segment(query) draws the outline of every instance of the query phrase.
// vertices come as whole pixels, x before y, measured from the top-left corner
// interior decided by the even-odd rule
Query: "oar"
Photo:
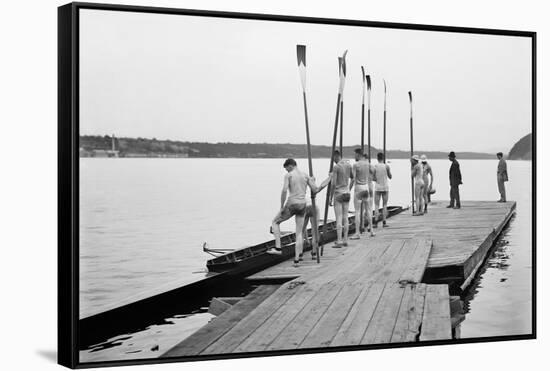
[[[364,126],[365,106],[365,98],[366,80],[365,71],[363,66],[361,66],[362,76],[362,95],[361,116],[361,149],[364,153],[365,148],[364,141]]]
[[[365,105],[365,100],[366,78],[365,71],[363,66],[361,66],[362,78],[362,93],[361,116],[361,150],[363,155],[365,153],[364,136],[364,127]],[[363,202],[360,202],[360,222],[359,231],[361,234],[364,230],[364,219],[363,215],[364,211]],[[369,154],[369,160],[370,158],[370,152]],[[369,148],[370,150],[370,145]],[[370,164],[370,159],[369,162]]]
[[[342,158],[343,156],[343,148],[344,126],[344,103],[343,88],[342,90],[341,102],[340,113],[340,135],[339,150],[341,154]],[[343,61],[341,65],[342,72],[345,78],[346,73],[345,56],[346,58],[347,51],[348,50],[346,50],[343,55],[342,60],[343,58]]]
[[[336,143],[338,131],[338,121],[340,114],[341,100],[345,84],[346,69],[345,62],[345,57],[347,53],[347,49],[342,56],[338,58],[339,68],[339,84],[337,100],[336,109],[333,137],[330,162],[329,169],[329,173],[331,173],[333,169],[334,153],[336,147]],[[329,183],[327,188],[322,234],[321,253],[322,255],[324,246],[326,233],[330,196],[330,192],[331,184]]]
[[[384,163],[386,163],[386,122],[387,112],[386,114],[387,108],[386,109],[387,103],[387,88],[386,83],[384,78],[383,83],[384,81],[384,102],[383,123],[383,147]]]
[[[371,80],[370,75],[366,75],[365,77],[367,85],[367,104],[368,108],[367,112],[368,138],[368,157],[369,165],[371,162]]]
[[[410,91],[408,92],[410,104],[410,157],[411,159],[414,153],[413,140],[413,103],[412,92]],[[415,208],[414,187],[414,178],[411,173],[411,190],[412,210],[413,215],[415,212]]]
[[[306,136],[308,160],[309,172],[309,176],[313,178],[313,170],[311,150],[308,116],[306,92],[306,45],[297,45],[297,59],[303,93],[303,99],[305,119]],[[313,247],[314,251],[316,251],[317,263],[320,262],[318,242],[319,238],[318,231],[318,219],[315,198],[315,192],[311,189],[312,215],[310,219],[312,223],[312,233]]]

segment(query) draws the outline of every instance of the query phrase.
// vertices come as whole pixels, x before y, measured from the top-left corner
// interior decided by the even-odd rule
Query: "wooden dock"
[[[493,242],[512,215],[515,207],[514,203],[465,202],[461,210],[432,207],[426,216],[414,217],[409,214],[402,214],[392,218],[390,228],[377,229],[377,236],[350,241],[348,248],[336,249],[326,246],[321,265],[307,259],[299,268],[292,267],[291,262],[284,262],[250,277],[258,282],[274,279],[292,279],[279,286],[261,284],[257,289],[195,333],[162,355],[162,357],[205,355],[360,345],[452,339],[449,285],[423,283],[426,269],[431,265],[439,268],[446,264],[462,267],[465,280],[475,273]]]
[[[381,240],[389,241],[414,238],[429,239],[433,241],[433,245],[426,269],[434,276],[447,283],[450,278],[458,279],[463,289],[468,285],[482,263],[493,243],[514,213],[516,206],[515,202],[500,203],[481,201],[465,201],[460,210],[446,209],[442,203],[430,205],[428,214],[418,217],[412,216],[410,212],[401,213],[388,220],[390,227],[375,229],[376,237],[362,237],[361,244],[377,243]],[[307,272],[321,268],[315,263],[308,260],[298,268],[294,268],[291,261],[286,261],[250,276],[247,279],[259,282],[282,281],[299,277]],[[356,242],[352,241],[349,247],[341,249],[333,249],[328,246],[324,248],[323,262],[329,262],[347,253],[347,250],[355,246]]]

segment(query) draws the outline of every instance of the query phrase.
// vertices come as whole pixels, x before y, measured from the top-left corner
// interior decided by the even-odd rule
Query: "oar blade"
[[[306,46],[304,45],[297,45],[297,60],[300,76],[302,86],[304,93],[306,89]]]
[[[306,64],[306,46],[304,45],[297,45],[297,62],[299,67],[301,63],[305,68]]]
[[[345,78],[346,75],[346,56],[348,52],[348,50],[345,50],[342,57],[342,71]]]

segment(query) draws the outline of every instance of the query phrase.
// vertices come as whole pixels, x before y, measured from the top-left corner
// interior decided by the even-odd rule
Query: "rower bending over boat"
[[[356,162],[353,165],[352,170],[353,178],[350,185],[350,191],[353,186],[354,188],[355,226],[355,234],[350,238],[355,240],[360,238],[360,234],[361,230],[364,225],[361,225],[362,220],[366,221],[367,231],[373,236],[375,235],[372,226],[372,202],[373,204],[371,176],[372,169],[361,149],[357,148],[355,151],[355,158]],[[363,215],[361,215],[361,210],[363,211]]]
[[[297,168],[296,160],[289,158],[284,162],[283,166],[287,172],[284,177],[283,188],[281,192],[281,208],[273,220],[272,225],[272,230],[275,237],[275,247],[268,250],[267,253],[279,255],[282,254],[280,224],[294,216],[296,224],[296,239],[294,265],[297,265],[302,258],[303,248],[303,229],[307,205],[306,202],[306,193],[308,185],[315,194],[323,188],[316,186],[315,180]]]

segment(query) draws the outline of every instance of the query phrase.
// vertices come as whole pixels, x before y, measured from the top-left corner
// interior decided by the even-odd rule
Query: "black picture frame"
[[[479,28],[456,27],[414,24],[290,16],[167,8],[76,2],[58,7],[58,363],[66,367],[75,368],[98,367],[236,358],[355,350],[485,342],[492,341],[536,339],[536,243],[537,200],[536,191],[536,163],[537,159],[536,142],[537,97],[536,32]],[[80,328],[78,315],[79,309],[79,142],[79,13],[82,9],[198,16],[214,18],[228,18],[269,21],[274,22],[289,22],[368,27],[491,35],[515,36],[530,38],[532,47],[532,145],[533,151],[532,166],[532,235],[533,239],[532,254],[532,333],[527,335],[500,336],[401,344],[389,344],[317,349],[304,351],[299,350],[250,353],[234,355],[221,355],[121,361],[111,361],[92,363],[79,363],[78,344]]]

